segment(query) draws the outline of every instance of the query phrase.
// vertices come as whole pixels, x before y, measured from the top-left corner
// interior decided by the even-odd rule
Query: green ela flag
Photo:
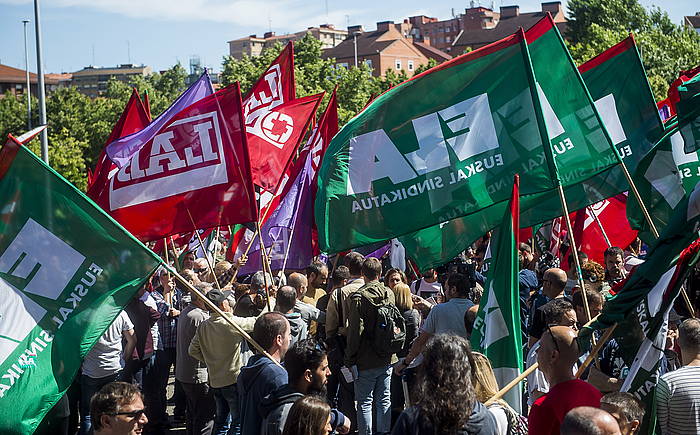
[[[523,361],[520,322],[518,239],[519,202],[518,187],[519,181],[516,175],[514,182],[511,200],[493,242],[494,250],[494,270],[488,275],[471,337],[471,344],[473,349],[484,354],[491,362],[500,389],[521,374]],[[504,398],[516,411],[521,412],[521,389],[517,387],[510,390]]]
[[[41,161],[11,136],[0,152],[0,290],[3,302],[0,315],[0,434],[31,434],[38,424],[71,384],[85,355],[159,264],[160,260],[82,193]]]
[[[678,88],[685,104],[678,104],[678,116],[667,123],[665,134],[639,164],[633,175],[633,179],[658,231],[662,231],[668,224],[675,208],[686,195],[686,193],[692,191],[700,179],[700,154],[698,153],[696,143],[700,138],[700,134],[696,130],[700,123],[700,110],[693,110],[688,101],[694,101],[697,107],[700,108],[700,93],[690,98],[688,94],[700,84],[700,75]],[[637,202],[632,197],[627,204],[627,216],[632,228],[640,231],[639,237],[649,244],[655,239],[647,223]]]
[[[622,351],[623,360],[630,366],[630,370],[621,391],[628,391],[640,399],[647,407],[644,424],[640,433],[654,433],[644,428],[653,428],[655,423],[653,398],[666,335],[669,312],[688,273],[697,262],[700,248],[700,185],[697,185],[691,193],[679,201],[669,223],[651,248],[646,260],[631,274],[619,292],[607,301],[597,321],[582,330],[581,337],[594,330],[607,328],[617,323],[615,337]]]
[[[661,135],[662,125],[637,51],[631,36],[582,66],[582,79],[570,57],[555,26],[548,16],[526,32],[535,78],[541,86],[540,97],[555,160],[571,212],[626,190],[628,186],[611,146],[598,122],[597,110],[604,122],[613,143],[629,168],[635,168],[638,161]],[[421,269],[441,264],[453,258],[476,239],[498,224],[497,212],[503,213],[505,204],[497,204],[491,214],[487,210],[409,234],[400,238],[406,249],[407,256],[415,259]],[[564,215],[557,194],[529,195],[524,190],[521,196],[521,225],[529,226]]]
[[[536,93],[531,80],[523,35],[516,34],[490,45],[456,58],[395,87],[378,97],[339,132],[329,145],[320,168],[315,213],[321,250],[332,253],[381,241],[497,205],[493,219],[500,219],[509,196],[508,188],[515,173],[521,173],[521,189],[524,194],[552,192],[555,186],[546,159],[537,112],[533,103]]]

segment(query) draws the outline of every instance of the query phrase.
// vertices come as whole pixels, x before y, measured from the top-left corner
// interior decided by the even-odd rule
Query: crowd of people
[[[467,251],[444,268],[426,270],[411,280],[401,268],[390,268],[386,262],[354,252],[327,262],[315,261],[305,270],[275,276],[263,270],[249,276],[237,276],[244,258],[233,263],[196,258],[194,252],[184,254],[179,265],[188,285],[177,281],[163,268],[117,317],[86,356],[77,379],[43,421],[36,433],[59,434],[166,434],[174,424],[184,423],[188,434],[300,435],[357,434],[632,434],[638,434],[648,407],[631,394],[620,391],[632,362],[625,355],[630,345],[621,337],[609,340],[581,377],[576,374],[586,356],[577,339],[577,330],[600,312],[638,258],[636,251],[608,248],[603,266],[580,254],[582,282],[573,266],[564,271],[551,255],[538,256],[529,245],[521,243],[519,281],[525,368],[539,364],[525,379],[521,403],[509,403],[496,397],[499,387],[489,358],[472,350],[469,342],[483,292],[483,244]],[[700,433],[700,321],[690,313],[672,311],[653,407],[662,434]],[[171,369],[174,373],[174,393],[167,398]],[[264,353],[245,339],[248,334]],[[167,403],[174,405],[172,416],[167,413]]]

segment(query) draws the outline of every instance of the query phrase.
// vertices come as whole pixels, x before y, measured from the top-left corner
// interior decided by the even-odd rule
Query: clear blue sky
[[[204,65],[220,70],[222,57],[228,53],[227,41],[255,33],[260,35],[270,28],[278,34],[297,31],[327,22],[343,28],[348,24],[362,24],[367,29],[373,29],[377,21],[391,20],[398,21],[409,16],[423,14],[443,19],[450,18],[453,7],[457,14],[469,6],[469,1],[445,0],[420,1],[392,0],[357,0],[351,1],[325,0],[42,0],[41,5],[45,72],[73,72],[93,63],[98,66],[112,66],[127,62],[150,65],[156,70],[165,69],[180,61],[187,69],[191,55],[199,55]],[[36,71],[33,5],[31,0],[0,0],[0,63],[24,69],[23,19],[29,19],[30,70]],[[661,4],[675,22],[680,23],[684,15],[691,15],[700,10],[697,0],[641,0],[643,5]],[[529,0],[512,1],[504,0],[482,1],[481,5],[498,7],[502,5],[518,4],[523,12],[540,10],[540,2]]]

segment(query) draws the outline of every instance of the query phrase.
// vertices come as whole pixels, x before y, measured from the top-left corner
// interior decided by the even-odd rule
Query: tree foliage
[[[678,77],[679,71],[691,68],[700,64],[700,36],[694,30],[673,23],[667,13],[655,7],[647,11],[637,0],[570,0],[568,4],[571,20],[568,25],[569,48],[575,61],[580,64],[600,53],[628,36],[630,32],[634,34],[652,89],[657,99],[665,98],[669,84]]]

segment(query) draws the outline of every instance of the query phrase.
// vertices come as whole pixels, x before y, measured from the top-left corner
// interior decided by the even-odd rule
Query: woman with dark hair
[[[325,400],[313,395],[309,395],[298,399],[290,409],[283,430],[282,435],[329,435],[332,430],[330,422],[330,407]]]
[[[408,284],[406,275],[403,271],[397,268],[390,268],[386,273],[384,277],[384,284],[388,287],[393,290],[395,285],[400,284],[398,283]]]
[[[423,353],[424,359],[419,367],[415,398],[417,404],[405,410],[400,416],[392,432],[395,435],[409,434],[414,435],[449,434],[498,435],[497,425],[493,415],[478,401],[471,381],[470,346],[466,339],[454,335],[438,334],[429,341]]]

